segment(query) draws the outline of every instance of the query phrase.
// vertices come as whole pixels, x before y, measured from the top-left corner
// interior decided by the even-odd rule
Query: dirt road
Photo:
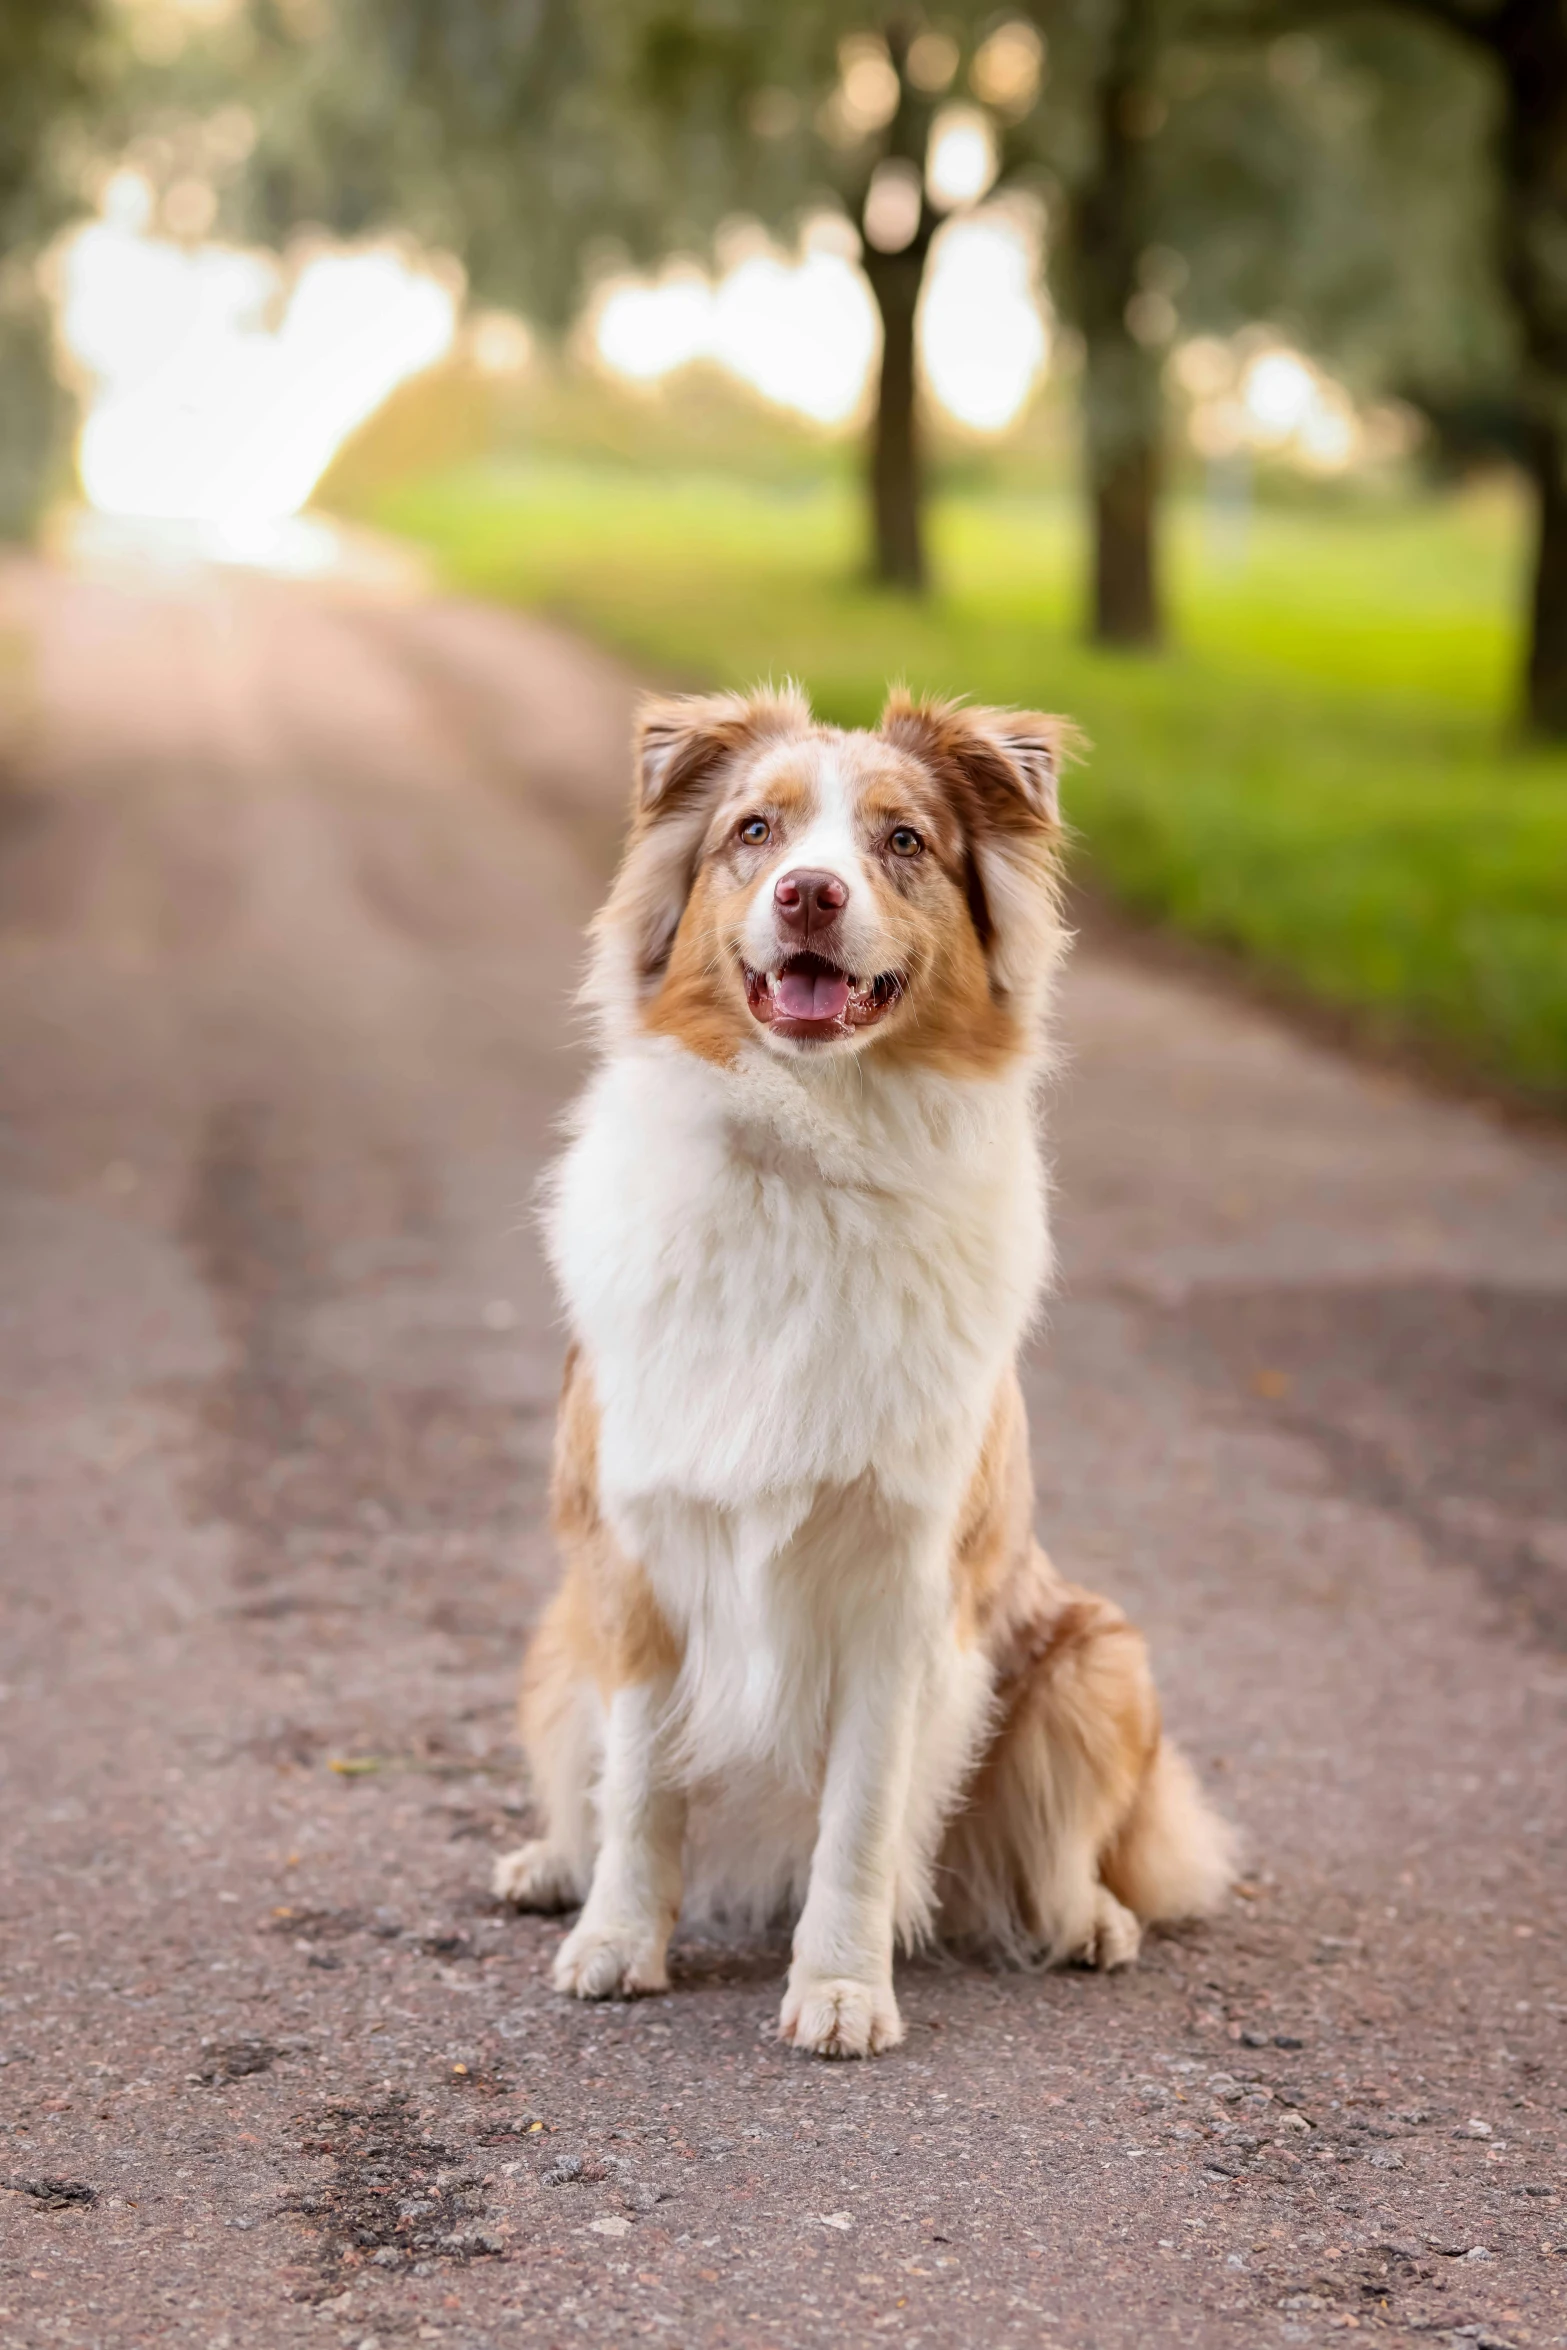
[[[567,2006],[547,1989],[557,1925],[496,1914],[485,1881],[523,1802],[509,1725],[516,1657],[550,1569],[538,1522],[558,1347],[525,1204],[582,1059],[566,1000],[618,822],[630,681],[567,639],[485,612],[205,578],[134,591],[13,567],[0,590],[10,741],[0,800],[0,1538],[3,1557],[0,2345],[450,2343],[1316,2345],[1353,2328],[1392,2342],[1567,2343],[1567,1152],[1322,1055],[1250,1012],[1102,953],[1078,957],[1065,1012],[1073,1063],[1055,1106],[1065,1284],[1031,1377],[1043,1533],[1070,1572],[1124,1600],[1151,1633],[1170,1718],[1250,1840],[1248,1882],[1213,1927],[1156,1943],[1130,1978],[1015,1978],[932,1964],[903,1970],[908,2046],[871,2068],[813,2066],[773,2041],[781,1951],[684,1941],[671,1995],[628,2009]]]

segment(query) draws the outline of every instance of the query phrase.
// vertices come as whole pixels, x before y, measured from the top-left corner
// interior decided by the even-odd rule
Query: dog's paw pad
[[[583,1896],[572,1864],[545,1842],[535,1840],[498,1858],[492,1871],[491,1888],[494,1896],[522,1910],[553,1911],[575,1905]]]
[[[669,1987],[663,1954],[638,1941],[634,1935],[585,1930],[579,1925],[566,1939],[556,1957],[551,1975],[557,1991],[583,1999],[632,1998],[662,1991]]]
[[[891,1987],[852,1979],[802,1975],[791,1979],[780,2015],[779,2036],[799,2050],[829,2058],[857,2058],[876,2054],[899,2044],[905,2033]]]

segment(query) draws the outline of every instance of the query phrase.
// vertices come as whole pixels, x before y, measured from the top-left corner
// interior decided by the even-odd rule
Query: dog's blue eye
[[[889,837],[889,845],[894,853],[902,857],[912,857],[919,854],[924,846],[921,838],[911,827],[901,826],[892,831]]]
[[[745,820],[739,828],[739,839],[751,845],[762,845],[770,838],[770,826],[764,818],[757,816]]]

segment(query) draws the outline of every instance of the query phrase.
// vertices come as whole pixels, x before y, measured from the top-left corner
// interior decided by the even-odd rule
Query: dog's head
[[[846,732],[815,723],[803,694],[794,690],[650,700],[639,717],[633,831],[616,884],[598,923],[593,993],[612,1026],[627,1020],[677,1039],[710,1060],[730,1062],[748,1039],[799,1059],[875,1051],[963,1072],[993,1069],[1030,1048],[1062,937],[1058,914],[1058,768],[1073,731],[1061,718],[891,696],[875,732]]]

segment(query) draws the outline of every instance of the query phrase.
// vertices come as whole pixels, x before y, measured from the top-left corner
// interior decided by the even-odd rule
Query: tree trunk
[[[924,537],[924,486],[919,433],[915,324],[928,240],[918,236],[912,246],[891,256],[866,248],[865,265],[881,318],[884,343],[869,447],[869,477],[872,572],[878,582],[920,593],[927,583]]]
[[[1092,637],[1098,643],[1128,646],[1155,646],[1163,635],[1156,560],[1159,471],[1157,420],[1146,415],[1146,403],[1139,402],[1133,426],[1118,422],[1108,430],[1120,392],[1103,389],[1104,380],[1125,373],[1123,355],[1100,347],[1089,355],[1087,436],[1092,528]]]
[[[1567,434],[1541,420],[1534,430],[1531,469],[1536,489],[1537,515],[1529,638],[1525,675],[1525,718],[1532,729],[1558,737],[1567,737]]]
[[[1502,272],[1518,321],[1522,351],[1522,396],[1529,427],[1530,467],[1537,499],[1535,556],[1524,680],[1524,717],[1532,729],[1567,738],[1567,20],[1560,7],[1537,0],[1508,0],[1483,36],[1501,65],[1506,101],[1500,127],[1501,190],[1498,212]]]
[[[1148,145],[1159,124],[1149,86],[1154,37],[1151,0],[1120,0],[1097,94],[1098,136],[1095,168],[1076,198],[1071,257],[1077,316],[1084,337],[1083,444],[1092,546],[1091,635],[1100,643],[1147,647],[1161,640],[1163,628],[1156,555],[1162,404],[1158,359],[1136,337],[1129,322],[1151,226]]]
[[[928,578],[924,534],[925,500],[915,334],[918,306],[931,245],[941,220],[923,183],[935,101],[910,79],[907,59],[917,20],[894,17],[882,28],[889,57],[898,77],[898,104],[887,126],[881,164],[901,167],[919,191],[912,236],[897,250],[883,249],[870,234],[875,171],[862,184],[858,207],[863,265],[882,321],[883,345],[875,410],[867,450],[871,572],[877,582],[918,594],[925,590]]]

